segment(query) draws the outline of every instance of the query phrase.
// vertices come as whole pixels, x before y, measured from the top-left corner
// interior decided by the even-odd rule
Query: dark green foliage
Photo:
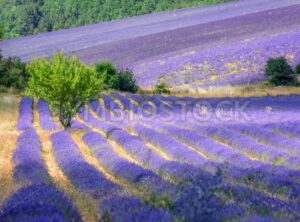
[[[26,67],[25,63],[21,62],[19,58],[11,57],[7,58],[3,58],[1,54],[0,55],[0,85],[2,89],[7,88],[12,88],[20,90],[23,90],[27,85],[28,80],[29,76],[27,72],[26,71]]]
[[[119,82],[117,70],[116,68],[111,62],[107,61],[103,61],[99,63],[98,62],[95,66],[95,69],[97,73],[103,81],[105,90],[106,89],[118,89],[119,85]]]
[[[105,0],[107,1],[74,0],[0,0],[0,21],[3,22],[7,30],[4,38],[9,38],[28,35],[41,32],[58,30],[59,29],[73,27],[82,25],[134,16],[154,12],[201,5],[204,4],[210,4],[222,2],[227,2],[231,0],[158,0]]]
[[[163,82],[161,82],[155,85],[155,87],[154,92],[158,94],[170,94],[170,92],[169,88],[167,84]]]
[[[277,86],[284,85],[291,86],[296,85],[298,84],[297,80],[294,75],[294,72],[291,66],[289,65],[287,60],[283,57],[280,57],[276,58],[272,58],[268,60],[265,69],[265,73],[271,85]]]
[[[1,23],[0,26],[0,39],[1,41],[4,35],[4,27]]]
[[[118,72],[119,84],[118,82],[119,87],[117,88],[121,91],[124,91],[128,92],[135,93],[138,91],[138,87],[136,83],[136,81],[131,70],[127,69],[123,69],[125,70],[119,70]]]
[[[30,96],[34,96],[42,99],[48,102],[52,108],[58,115],[61,122],[65,127],[69,127],[71,123],[71,120],[76,114],[82,106],[89,102],[91,98],[95,98],[102,89],[103,83],[94,69],[87,67],[75,57],[68,58],[59,53],[49,60],[45,59],[34,60],[34,61],[27,65],[27,69],[30,74],[30,76],[27,93]]]
[[[296,67],[296,73],[299,74],[300,74],[300,62]]]
[[[117,69],[111,62],[107,61],[103,61],[95,65],[95,69],[97,73],[99,78],[103,81],[105,90],[106,89],[111,89],[129,92],[135,93],[138,89],[138,87],[134,78],[132,71],[128,69]]]

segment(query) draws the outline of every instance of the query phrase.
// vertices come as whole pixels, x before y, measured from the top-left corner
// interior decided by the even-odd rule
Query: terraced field
[[[92,63],[101,60],[110,60],[119,66],[128,67],[134,71],[138,84],[144,89],[150,88],[160,81],[166,82],[175,90],[192,90],[205,87],[231,85],[241,85],[258,82],[264,80],[263,70],[266,60],[271,57],[282,56],[287,57],[290,63],[294,65],[300,62],[300,23],[300,0],[243,0],[241,1],[203,7],[171,11],[102,23],[71,29],[25,37],[1,42],[0,46],[5,56],[20,56],[25,62],[34,58],[44,56],[51,57],[55,51],[63,50],[66,55],[74,54],[87,63]]]
[[[172,97],[114,93],[103,95],[101,99],[92,102],[80,111],[73,121],[70,129],[64,130],[52,115],[46,102],[25,97],[20,99],[3,97],[1,115],[2,119],[0,143],[1,161],[0,170],[1,208],[0,221],[14,221],[18,219],[57,221],[96,221],[100,218],[115,221],[174,221],[179,218],[188,221],[196,221],[200,218],[216,221],[296,221],[300,219],[300,117],[299,113],[300,99],[299,95],[268,97],[206,99],[183,97]],[[14,109],[19,105],[19,114],[8,111]],[[214,213],[214,217],[206,217],[211,209]],[[211,187],[214,191],[211,197]]]

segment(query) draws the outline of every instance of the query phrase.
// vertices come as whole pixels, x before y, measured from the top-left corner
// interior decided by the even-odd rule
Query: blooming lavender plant
[[[300,162],[298,157],[292,157],[287,153],[270,146],[266,146],[258,143],[254,140],[244,135],[237,133],[233,133],[233,131],[225,129],[221,129],[207,128],[206,133],[214,138],[218,139],[225,142],[239,150],[249,155],[253,155],[263,161],[268,161],[273,162],[277,164],[282,164],[293,167],[298,167]]]
[[[15,165],[14,172],[14,176],[15,180],[21,182],[39,184],[49,182],[50,179],[44,161],[42,157],[42,148],[38,134],[32,128],[23,132],[19,137],[17,143],[17,147],[13,155],[13,160]]]
[[[17,125],[17,129],[20,130],[24,130],[33,128],[32,122],[33,120],[33,99],[28,97],[22,97],[19,107],[19,117]]]
[[[100,205],[100,210],[103,220],[108,220],[121,222],[134,221],[141,221],[150,222],[154,221],[163,222],[173,221],[173,216],[167,210],[163,209],[156,209],[148,205],[142,203],[139,199],[135,197],[131,197],[113,196],[102,201]]]
[[[31,221],[82,221],[79,212],[69,198],[63,193],[53,186],[42,184],[37,185],[33,185],[25,187],[12,194],[5,202],[3,206],[0,210],[0,221],[14,221],[16,222]]]
[[[46,101],[40,100],[39,100],[37,104],[37,108],[39,113],[39,119],[41,127],[45,130],[56,130],[61,128],[53,121],[51,112],[49,108],[49,106]]]

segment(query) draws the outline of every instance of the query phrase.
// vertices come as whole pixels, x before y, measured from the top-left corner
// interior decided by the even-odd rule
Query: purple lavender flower
[[[33,185],[25,187],[12,194],[0,210],[0,221],[14,221],[18,222],[27,221],[82,221],[79,213],[69,198],[65,196],[65,194],[60,191],[53,186],[42,184],[37,185]]]
[[[49,108],[48,103],[42,100],[39,100],[37,104],[37,108],[39,113],[39,119],[41,127],[45,130],[53,130],[62,129],[53,121],[51,112]]]
[[[19,107],[19,117],[17,127],[18,130],[24,130],[33,128],[32,122],[33,120],[33,99],[28,97],[22,97]]]
[[[50,180],[44,161],[42,157],[42,149],[38,134],[33,130],[35,129],[31,129],[23,132],[19,137],[17,143],[17,147],[13,155],[13,160],[15,165],[14,172],[14,176],[15,180],[23,182],[39,184],[44,183]]]
[[[113,196],[102,201],[101,202],[100,207],[100,211],[103,219],[109,219],[113,221],[125,222],[130,221],[140,221],[151,222],[155,221],[160,222],[164,222],[173,221],[173,218],[169,211],[162,209],[156,209],[148,205],[142,203],[138,198],[134,197]]]

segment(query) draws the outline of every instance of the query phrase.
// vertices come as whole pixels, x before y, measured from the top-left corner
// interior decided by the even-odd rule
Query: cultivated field
[[[197,8],[185,9],[135,17],[49,33],[42,34],[0,42],[0,46],[5,56],[11,55],[21,57],[24,61],[28,61],[35,57],[52,56],[54,51],[62,51],[68,55],[74,54],[87,63],[91,63],[106,59],[113,61],[117,65],[133,69],[138,83],[144,90],[150,88],[160,81],[164,81],[175,90],[188,90],[192,91],[201,87],[232,85],[241,85],[258,82],[264,80],[263,69],[267,58],[285,55],[293,66],[300,61],[300,23],[300,5],[298,0],[255,0],[247,1],[240,1]]]
[[[103,95],[101,99],[92,102],[78,113],[72,124],[72,129],[64,130],[50,111],[47,103],[24,97],[20,99],[12,96],[1,96],[1,131],[0,150],[1,166],[0,189],[1,221],[24,219],[24,214],[39,221],[47,216],[56,221],[81,221],[96,221],[100,217],[117,221],[173,221],[184,214],[189,222],[196,211],[200,213],[205,207],[194,210],[193,200],[201,202],[204,194],[196,190],[195,185],[183,195],[183,199],[177,196],[183,182],[190,178],[198,178],[197,182],[204,190],[215,186],[216,199],[211,199],[210,207],[219,207],[215,220],[232,221],[299,221],[300,199],[300,114],[300,95],[269,97],[227,98],[200,99],[187,97],[172,97],[114,93]],[[36,216],[29,213],[35,208]]]

